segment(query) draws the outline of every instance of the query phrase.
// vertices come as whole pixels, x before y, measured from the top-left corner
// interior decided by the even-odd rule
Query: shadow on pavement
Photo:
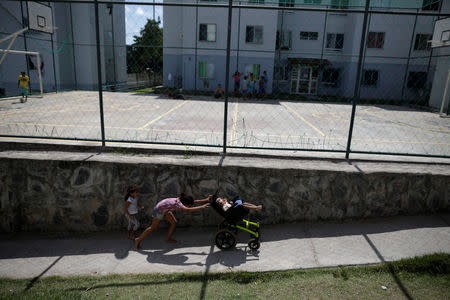
[[[99,233],[47,233],[43,234],[33,233],[0,234],[0,259],[6,259],[36,257],[45,257],[113,253],[117,259],[123,259],[127,257],[130,251],[135,251],[134,242],[126,239],[125,232]],[[294,239],[323,238],[359,235],[364,236],[377,233],[383,233],[424,228],[432,228],[449,227],[450,214],[428,216],[408,216],[341,222],[299,223],[276,225],[261,225],[261,248],[265,242],[273,242]],[[168,253],[169,249],[177,249],[178,253],[184,248],[208,247],[212,245],[216,227],[190,227],[186,228],[177,228],[174,235],[180,241],[170,246],[164,242],[166,231],[165,227],[154,233],[143,241],[142,245],[144,253],[148,255],[148,262],[157,262],[162,261],[167,264],[184,264],[186,255],[199,254],[203,253],[193,253],[192,249],[185,253],[173,254]],[[246,252],[238,249],[240,245],[246,245],[249,239],[248,234],[239,231],[237,249],[232,251],[221,251],[217,253],[208,254],[207,264],[211,261],[217,262],[223,260],[222,264],[232,266],[242,264],[247,259]]]

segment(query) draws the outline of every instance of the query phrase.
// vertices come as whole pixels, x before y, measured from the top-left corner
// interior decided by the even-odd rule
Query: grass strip
[[[198,273],[154,274],[65,277],[53,277],[26,279],[0,279],[0,299],[253,299],[396,299],[447,299],[450,294],[450,254],[434,254],[373,266],[341,266],[334,268],[310,269],[270,272],[234,272],[202,274]]]

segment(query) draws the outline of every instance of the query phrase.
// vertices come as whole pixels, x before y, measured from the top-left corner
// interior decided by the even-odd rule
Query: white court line
[[[289,110],[299,118],[312,128],[321,135],[325,137],[326,135],[320,130],[313,125],[305,119],[293,109],[289,106],[287,104],[283,103],[280,102],[280,104]]]
[[[188,102],[190,101],[183,101],[183,102],[176,106],[171,109],[165,113],[154,119],[143,126],[138,129],[144,129],[148,126],[159,120],[170,113],[179,108]]]

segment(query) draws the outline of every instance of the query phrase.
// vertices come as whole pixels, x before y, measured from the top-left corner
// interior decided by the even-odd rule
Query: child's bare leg
[[[256,205],[246,202],[245,201],[242,205],[247,208],[253,210],[260,210],[262,209],[262,205]]]
[[[144,238],[148,236],[149,234],[157,229],[159,225],[160,221],[158,218],[153,218],[151,226],[146,228],[139,237],[135,238],[135,242],[136,248],[140,248],[140,244]]]
[[[170,226],[168,230],[168,234],[166,240],[167,243],[174,243],[177,241],[172,239],[171,238],[171,237],[176,227],[177,221],[175,217],[172,212],[168,212],[170,213],[166,213],[165,216],[166,220],[168,220],[170,224]]]

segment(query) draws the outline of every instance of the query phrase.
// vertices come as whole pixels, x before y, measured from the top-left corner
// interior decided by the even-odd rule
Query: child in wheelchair
[[[216,202],[220,205],[221,205],[223,210],[226,211],[230,208],[239,206],[240,205],[241,205],[246,208],[252,210],[262,210],[262,205],[255,205],[248,202],[243,202],[242,200],[238,199],[234,201],[228,201],[228,199],[226,198],[220,198],[220,197],[216,199]]]
[[[240,230],[250,233],[251,240],[247,243],[251,250],[257,250],[260,246],[260,234],[259,232],[260,226],[259,222],[252,222],[245,219],[250,210],[262,210],[262,205],[256,205],[243,201],[237,197],[231,201],[223,197],[217,197],[217,195],[210,196],[211,205],[225,220],[220,223],[219,226],[218,231],[215,236],[215,244],[222,250],[230,249],[236,245],[237,241],[237,232]]]

